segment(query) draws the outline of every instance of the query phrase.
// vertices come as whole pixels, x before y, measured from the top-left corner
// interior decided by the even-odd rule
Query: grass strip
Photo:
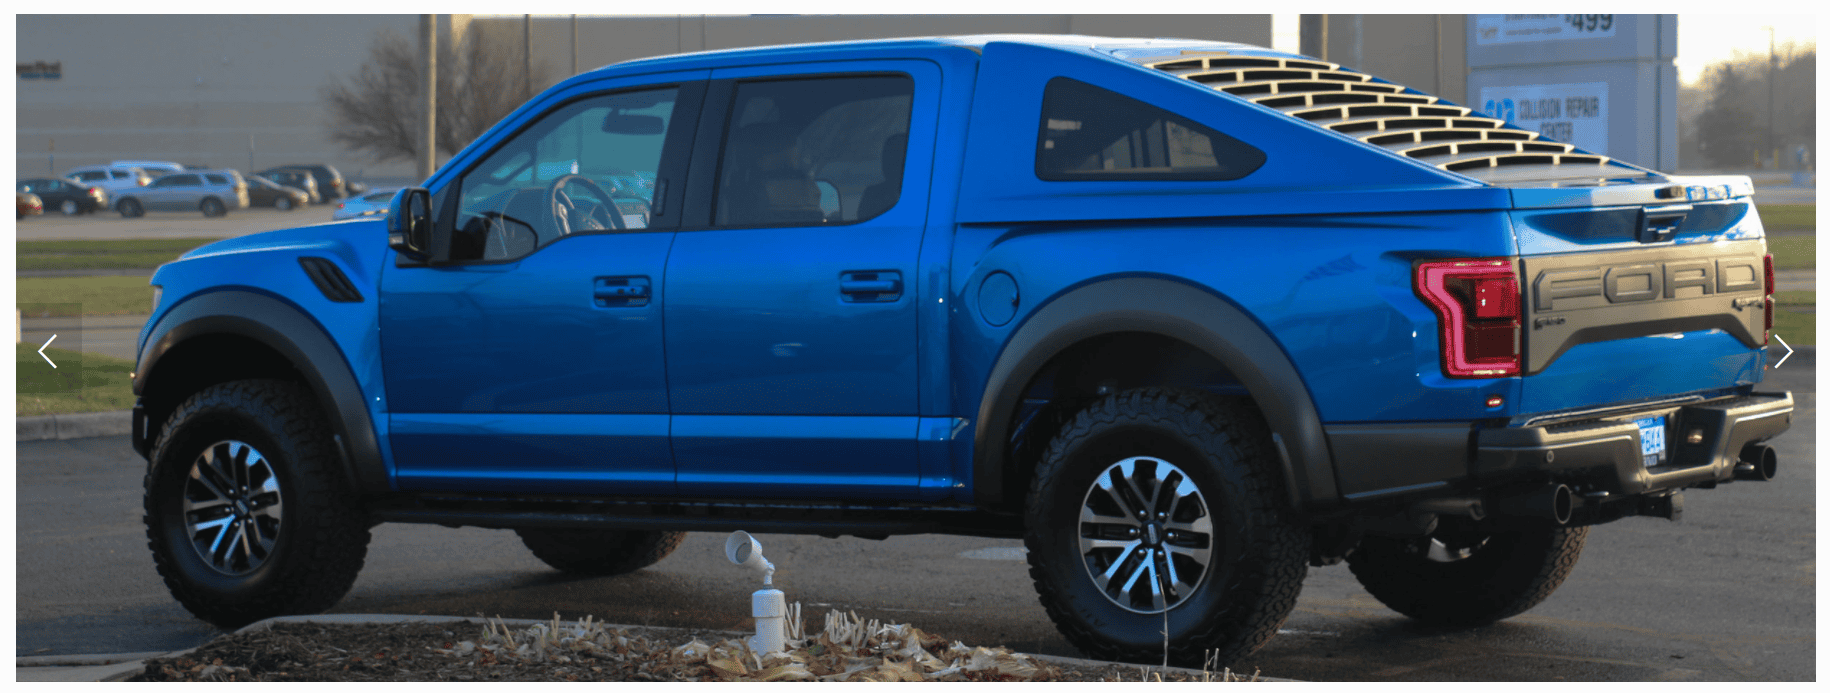
[[[19,277],[16,286],[16,303],[23,317],[72,317],[78,315],[143,315],[150,312],[153,291],[146,277],[132,276],[85,276],[81,277]]]
[[[1760,204],[1756,206],[1763,225],[1768,231],[1816,231],[1815,217],[1816,204],[1774,205]]]
[[[218,239],[181,238],[172,239],[86,240],[21,241],[17,242],[17,270],[100,269],[150,269],[171,261],[188,251]]]
[[[1815,314],[1780,309],[1775,311],[1773,332],[1781,337],[1785,343],[1794,347],[1815,345]],[[1775,358],[1785,350],[1776,342],[1769,345]]]
[[[1767,236],[1768,251],[1774,256],[1774,265],[1776,269],[1815,269],[1815,235],[1792,235],[1790,236]]]
[[[45,348],[44,353],[57,364],[55,369],[40,356],[36,344],[16,344],[16,399],[18,416],[128,410],[134,403],[130,377],[134,362],[100,354]]]

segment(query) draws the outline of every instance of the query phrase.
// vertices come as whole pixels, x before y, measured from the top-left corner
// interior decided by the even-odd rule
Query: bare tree
[[[1771,146],[1780,150],[1782,168],[1787,160],[1784,153],[1800,145],[1813,152],[1815,147],[1815,45],[1788,42],[1780,45],[1775,55],[1777,68],[1771,71],[1773,93],[1768,94],[1769,59],[1765,51],[1753,52],[1736,51],[1731,59],[1709,64],[1690,96],[1704,98],[1693,118],[1685,122],[1689,129],[1679,133],[1685,147],[1698,153],[1710,164],[1720,167],[1758,166],[1774,153],[1766,148],[1768,124],[1772,123]],[[1768,115],[1769,102],[1773,107],[1773,115]]]
[[[416,43],[390,30],[382,30],[372,43],[369,61],[347,79],[334,79],[319,90],[329,110],[330,138],[350,150],[369,154],[376,161],[415,160],[419,147],[416,125],[419,107],[412,95],[418,93],[420,76]],[[459,43],[441,41],[437,82],[437,147],[445,155],[453,155],[518,106],[527,91],[517,41],[500,38],[501,29],[474,22]],[[533,84],[545,83],[545,64],[534,65]]]

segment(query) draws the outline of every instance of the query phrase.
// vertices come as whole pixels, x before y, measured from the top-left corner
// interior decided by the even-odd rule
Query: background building
[[[319,87],[359,71],[378,32],[390,31],[417,42],[417,15],[18,15],[17,20],[17,171],[32,176],[117,159],[156,159],[253,170],[294,162],[325,161],[363,177],[408,178],[414,174],[413,162],[377,163],[332,143]],[[498,25],[501,34],[527,38],[525,61],[546,69],[542,89],[572,74],[629,59],[691,51],[813,41],[977,33],[1072,33],[1125,36],[1169,36],[1270,45],[1270,14],[1253,15],[781,16],[541,17],[440,15],[440,43],[455,41],[474,26]]]

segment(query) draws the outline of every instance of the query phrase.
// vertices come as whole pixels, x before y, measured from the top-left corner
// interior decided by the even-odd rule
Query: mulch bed
[[[149,659],[133,681],[714,681],[726,680],[887,681],[1246,681],[1225,671],[1213,674],[1114,664],[1087,666],[1040,661],[1002,648],[970,648],[904,624],[887,626],[842,614],[828,615],[826,633],[802,639],[786,653],[758,658],[741,639],[719,634],[618,629],[589,621],[540,623],[517,629],[498,622],[416,622],[381,624],[274,623],[269,629],[223,636],[179,657]]]

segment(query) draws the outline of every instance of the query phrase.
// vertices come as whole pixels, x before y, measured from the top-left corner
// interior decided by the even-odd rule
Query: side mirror
[[[432,226],[429,192],[423,188],[412,187],[399,190],[390,202],[386,222],[389,235],[389,246],[403,256],[414,261],[423,262],[430,259],[431,233]]]

